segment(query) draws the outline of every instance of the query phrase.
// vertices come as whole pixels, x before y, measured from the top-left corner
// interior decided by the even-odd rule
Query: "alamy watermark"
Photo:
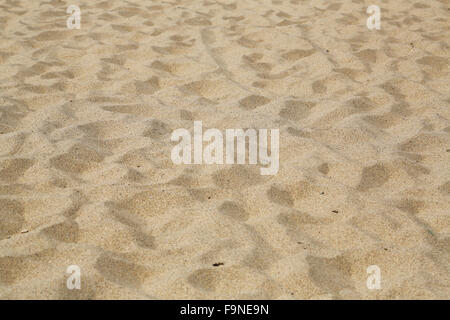
[[[375,5],[370,5],[367,9],[367,13],[372,15],[368,17],[366,24],[368,29],[370,30],[377,29],[375,30],[380,30],[381,26],[381,11],[379,6]]]
[[[203,133],[202,121],[194,121],[193,138],[188,130],[183,128],[177,129],[171,134],[171,141],[179,143],[173,147],[171,154],[171,158],[174,164],[234,164],[236,159],[237,164],[246,164],[246,150],[248,150],[248,164],[260,164],[268,167],[260,167],[260,175],[275,175],[279,169],[279,129],[270,129],[270,156],[268,152],[268,129],[261,129],[257,130],[251,128],[244,131],[243,129],[225,129],[225,143],[226,147],[224,153],[224,136],[222,131],[213,128],[207,130]],[[203,149],[203,142],[209,143]],[[192,146],[193,148],[193,163],[192,160]]]
[[[71,5],[67,8],[66,13],[70,15],[68,19],[67,18],[66,24],[68,29],[80,29],[81,25],[81,11],[79,7],[75,5]]]
[[[378,265],[370,265],[367,269],[366,271],[369,275],[367,279],[366,285],[369,290],[376,290],[381,289],[381,271]]]
[[[71,265],[66,269],[66,273],[70,274],[70,275],[67,280],[66,285],[69,290],[77,289],[77,290],[81,289],[81,270],[79,266],[77,265]]]

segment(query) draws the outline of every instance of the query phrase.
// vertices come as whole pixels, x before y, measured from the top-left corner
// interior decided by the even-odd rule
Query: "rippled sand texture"
[[[0,298],[80,299],[141,298],[260,298],[269,299],[342,298],[347,299],[450,298],[450,217],[449,213],[450,177],[449,2],[443,0],[381,1],[381,30],[368,30],[366,9],[373,1],[270,1],[262,0],[230,1],[188,0],[158,1],[49,1],[1,0],[0,11]],[[170,158],[170,133],[177,128],[193,129],[193,120],[202,120],[204,128],[280,128],[280,172],[274,176],[261,176],[257,165],[174,165]],[[66,289],[66,269],[70,264],[81,267],[81,290]],[[81,30],[68,30],[66,8],[73,3],[81,8]],[[378,265],[381,270],[381,290],[367,290],[367,266]]]

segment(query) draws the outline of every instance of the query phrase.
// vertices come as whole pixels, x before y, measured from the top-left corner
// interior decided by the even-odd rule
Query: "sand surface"
[[[450,153],[449,0],[326,1],[274,0],[62,1],[0,0],[0,298],[5,299],[182,299],[340,299],[450,298]],[[260,176],[258,165],[178,165],[172,164],[170,135],[175,128],[192,128],[194,120],[202,120],[204,128],[280,128],[280,171],[274,176]],[[366,8],[373,3],[381,6],[381,30],[368,30]],[[81,29],[68,30],[66,8],[73,3],[81,8]],[[81,290],[68,290],[66,268],[77,264],[81,270]],[[380,266],[381,290],[369,290],[366,285],[369,265]]]

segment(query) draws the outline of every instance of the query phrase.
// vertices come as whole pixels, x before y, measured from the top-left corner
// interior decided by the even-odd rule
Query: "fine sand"
[[[450,299],[450,139],[449,38],[450,5],[448,0],[321,1],[291,0],[179,0],[157,1],[144,0],[70,1],[0,0],[0,299],[219,299]],[[178,128],[192,129],[194,120],[202,120],[204,128],[280,128],[280,169],[276,175],[260,176],[259,165],[174,165],[171,159],[171,132]],[[381,6],[381,30],[369,30],[366,25],[368,5]],[[368,290],[366,269],[373,264],[381,270],[381,289]],[[81,290],[69,290],[66,286],[70,264],[81,268]],[[68,5],[81,7],[81,30],[66,27]]]

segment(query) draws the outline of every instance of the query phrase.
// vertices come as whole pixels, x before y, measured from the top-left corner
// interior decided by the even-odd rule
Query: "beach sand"
[[[449,1],[440,0],[328,1],[270,0],[60,1],[1,0],[0,9],[0,299],[450,299],[450,174]],[[259,165],[175,165],[171,159],[171,133],[178,128],[192,129],[195,120],[203,121],[203,128],[276,128],[280,130],[279,172],[275,175],[260,175]],[[366,8],[373,3],[381,7],[381,30],[368,30]],[[78,265],[81,271],[81,290],[69,290],[66,285],[69,265]],[[78,5],[81,10],[81,29],[67,29],[68,5]],[[368,266],[380,267],[381,289],[368,289]]]

